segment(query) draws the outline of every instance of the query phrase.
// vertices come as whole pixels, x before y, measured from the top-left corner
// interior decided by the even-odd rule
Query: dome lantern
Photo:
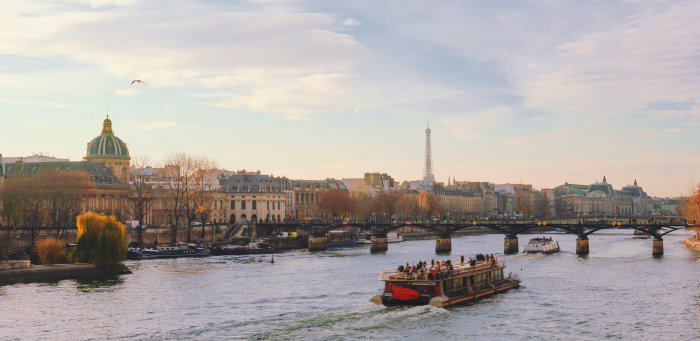
[[[114,135],[113,131],[112,130],[112,122],[109,118],[109,115],[107,115],[105,120],[103,122],[103,129],[101,134],[104,135]]]

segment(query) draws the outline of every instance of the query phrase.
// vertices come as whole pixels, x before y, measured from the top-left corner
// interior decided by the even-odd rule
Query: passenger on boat
[[[465,255],[460,255],[460,264],[463,264],[465,259],[464,256]]]

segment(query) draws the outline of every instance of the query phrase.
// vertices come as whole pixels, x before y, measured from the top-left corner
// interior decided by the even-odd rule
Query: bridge
[[[663,255],[663,236],[676,230],[695,227],[695,222],[690,222],[678,217],[671,218],[617,219],[564,219],[542,220],[484,220],[462,221],[415,221],[409,220],[390,222],[368,221],[321,221],[306,223],[301,222],[281,223],[256,223],[256,229],[261,229],[271,233],[283,231],[298,230],[306,230],[309,234],[308,248],[312,251],[323,250],[327,249],[328,240],[327,235],[328,231],[339,229],[355,229],[371,234],[370,245],[371,252],[380,252],[388,250],[387,233],[396,230],[406,227],[418,228],[437,235],[436,244],[436,252],[451,252],[451,234],[464,229],[477,227],[489,229],[504,234],[504,254],[511,254],[519,252],[518,234],[537,229],[548,228],[560,229],[568,233],[577,235],[576,244],[576,253],[580,255],[587,255],[589,251],[589,236],[597,231],[617,229],[634,229],[653,237],[652,250],[652,255]]]

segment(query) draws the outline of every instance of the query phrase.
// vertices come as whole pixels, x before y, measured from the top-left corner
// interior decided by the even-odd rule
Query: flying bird
[[[144,85],[147,85],[145,81],[141,80],[136,79],[138,80],[133,80],[130,85],[133,85],[135,83],[140,83]]]

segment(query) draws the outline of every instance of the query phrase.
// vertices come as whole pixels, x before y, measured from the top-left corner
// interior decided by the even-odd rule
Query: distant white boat
[[[551,237],[549,238],[532,238],[529,242],[525,247],[523,252],[530,253],[540,253],[548,254],[558,252],[560,251],[560,249],[557,241],[553,241]]]
[[[390,232],[388,233],[387,234],[387,242],[390,243],[400,242],[403,241],[403,236],[401,235],[397,232]],[[370,244],[371,242],[371,238],[368,238],[364,239],[357,239],[356,244]]]
[[[387,234],[387,242],[390,243],[399,242],[403,241],[403,236],[398,233],[399,232],[390,232],[388,233]]]

